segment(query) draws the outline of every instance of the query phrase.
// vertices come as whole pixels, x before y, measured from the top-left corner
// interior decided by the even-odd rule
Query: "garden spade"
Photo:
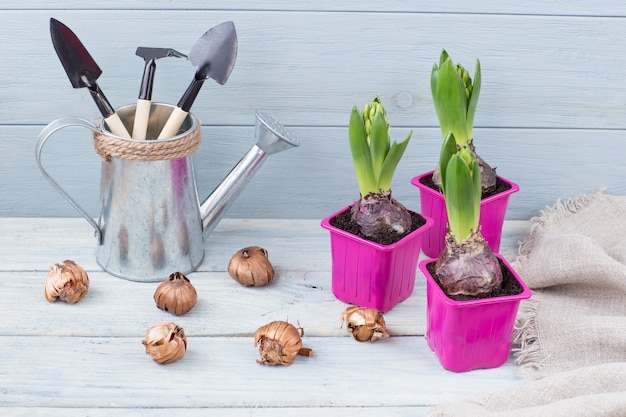
[[[122,122],[96,82],[97,78],[101,75],[102,71],[78,38],[67,26],[52,17],[50,20],[50,29],[53,46],[66,72],[71,83],[74,88],[82,88],[87,87],[110,130],[113,134],[130,139],[130,135]]]
[[[139,95],[137,102],[132,135],[132,139],[146,139],[146,134],[148,125],[148,121],[151,105],[151,101],[156,64],[156,59],[167,57],[172,57],[185,58],[185,55],[173,49],[169,48],[138,47],[135,55],[144,58],[145,64]]]
[[[158,139],[170,138],[176,135],[183,121],[187,115],[205,80],[211,78],[222,85],[226,82],[234,66],[237,53],[237,37],[234,22],[228,21],[220,24],[208,30],[194,45],[189,54],[188,58],[196,67],[196,72],[192,81],[174,109],[160,133]]]

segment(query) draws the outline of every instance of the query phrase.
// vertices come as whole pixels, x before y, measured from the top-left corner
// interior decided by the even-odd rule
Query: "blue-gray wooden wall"
[[[226,86],[207,81],[192,110],[203,122],[203,142],[196,154],[199,193],[202,199],[252,145],[254,114],[257,109],[272,115],[299,136],[302,147],[271,156],[229,211],[229,217],[285,218],[323,218],[359,197],[347,140],[348,115],[354,103],[361,107],[377,94],[387,109],[394,139],[401,139],[412,129],[414,135],[394,178],[393,189],[398,200],[418,211],[420,195],[410,183],[412,177],[435,167],[441,139],[429,89],[429,73],[442,48],[470,69],[478,56],[482,65],[482,92],[475,121],[475,140],[479,153],[505,177],[520,184],[521,191],[511,197],[507,219],[528,219],[552,201],[605,187],[613,194],[626,194],[626,152],[626,3],[604,0],[502,2],[497,0],[420,2],[406,1],[231,1],[181,0],[177,1],[111,0],[105,2],[33,0],[0,6],[0,216],[79,216],[46,182],[34,162],[36,136],[47,123],[64,116],[78,116],[94,121],[99,115],[87,91],[72,89],[51,45],[48,20],[53,16],[74,29],[104,71],[98,82],[115,107],[135,102],[144,62],[134,54],[137,46],[171,47],[186,53],[205,30],[225,20],[235,21],[240,46],[236,66]],[[100,163],[87,130],[67,129],[46,146],[44,163],[93,215],[97,216]],[[153,100],[175,104],[195,72],[188,62],[172,59],[159,61]]]

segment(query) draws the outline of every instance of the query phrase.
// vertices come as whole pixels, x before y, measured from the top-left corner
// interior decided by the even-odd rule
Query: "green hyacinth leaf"
[[[451,59],[447,58],[439,68],[433,98],[437,115],[444,139],[450,130],[453,132],[458,145],[463,146],[469,139],[467,132],[467,99],[465,93],[465,85],[461,77],[459,76]]]
[[[390,148],[390,143],[388,134],[387,123],[383,113],[381,111],[377,111],[373,118],[370,133],[370,151],[372,167],[375,180],[378,182],[385,159]]]
[[[440,176],[442,180],[442,185],[445,191],[445,182],[448,163],[450,159],[457,151],[457,146],[456,141],[452,132],[449,132],[443,142],[441,147],[439,164],[440,172]]]
[[[399,143],[395,142],[392,144],[383,164],[378,181],[378,188],[384,191],[390,191],[392,179],[398,164],[402,157],[412,135],[412,130],[405,139]]]
[[[356,106],[354,106],[350,116],[349,131],[349,141],[357,180],[361,195],[364,196],[373,191],[376,192],[376,181],[372,167],[370,151],[367,141],[367,137],[363,120]]]
[[[477,58],[474,73],[472,93],[468,104],[466,121],[467,125],[468,133],[468,138],[471,139],[473,138],[473,130],[474,118],[476,111],[481,88],[481,69],[480,62]]]
[[[436,111],[437,111],[436,92],[439,72],[439,68],[437,64],[433,64],[433,68],[432,68],[430,81],[431,85],[431,92]]]
[[[444,192],[449,228],[457,241],[461,242],[469,236],[472,230],[478,226],[474,222],[477,217],[476,208],[474,202],[474,181],[471,169],[460,154],[456,153],[450,159],[447,166],[446,175],[446,184]]]
[[[473,228],[477,227],[479,220],[480,205],[482,194],[482,189],[480,171],[480,167],[477,161],[474,153],[468,146],[464,146],[459,152],[459,154],[465,161],[468,165],[473,182],[471,190],[472,190],[472,202],[471,206],[473,211],[472,226]]]
[[[472,176],[474,184],[473,187],[474,194],[473,199],[474,217],[472,221],[474,228],[478,227],[480,219],[480,207],[482,196],[482,189],[480,167],[477,160],[476,162],[475,158],[472,167],[473,171]]]
[[[445,49],[442,49],[442,51],[440,55],[439,66],[441,67],[446,60],[449,59],[449,55]]]

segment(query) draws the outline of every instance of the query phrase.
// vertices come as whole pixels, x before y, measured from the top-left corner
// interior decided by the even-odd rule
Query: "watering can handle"
[[[99,132],[98,127],[92,123],[84,119],[72,117],[58,119],[48,124],[39,134],[36,146],[35,155],[36,161],[42,173],[46,179],[62,197],[63,197],[91,224],[95,231],[96,238],[101,242],[102,236],[101,230],[93,218],[65,191],[52,177],[44,168],[41,161],[42,150],[47,140],[56,132],[64,128],[72,126],[78,126],[87,128],[95,132]]]

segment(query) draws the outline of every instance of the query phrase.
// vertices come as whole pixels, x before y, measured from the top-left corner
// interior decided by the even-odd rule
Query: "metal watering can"
[[[96,260],[103,269],[114,276],[135,281],[154,282],[163,280],[174,272],[190,273],[201,264],[204,254],[204,237],[213,230],[231,204],[250,180],[267,156],[299,145],[298,140],[274,119],[261,113],[256,114],[255,132],[256,142],[203,203],[199,203],[192,156],[201,141],[200,122],[190,112],[183,122],[178,134],[172,138],[155,140],[136,140],[113,135],[104,118],[98,126],[84,119],[71,117],[58,119],[47,125],[40,133],[36,146],[36,161],[45,178],[94,228],[97,241]],[[47,140],[56,132],[70,126],[81,126],[93,131],[94,145],[102,159],[100,205],[99,219],[95,220],[57,183],[44,168],[41,161],[42,150]],[[175,107],[170,105],[152,102],[148,122],[148,138],[156,138]],[[115,111],[128,129],[133,127],[136,105],[129,105]]]

